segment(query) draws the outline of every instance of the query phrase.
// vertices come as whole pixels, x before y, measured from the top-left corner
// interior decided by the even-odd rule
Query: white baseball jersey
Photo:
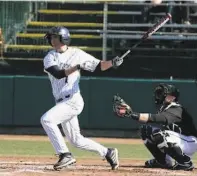
[[[100,144],[90,139],[83,137],[80,133],[80,129],[78,121],[78,116],[82,111],[84,106],[84,102],[82,97],[80,93],[79,85],[80,73],[79,71],[75,71],[66,78],[57,79],[49,73],[48,74],[49,78],[51,82],[53,93],[56,101],[61,98],[64,100],[58,103],[44,114],[41,118],[41,123],[51,142],[57,154],[69,152],[69,150],[59,129],[57,125],[61,124],[64,132],[69,142],[75,146],[85,150],[92,151],[99,153],[101,157],[105,157],[108,149]],[[59,53],[54,50],[50,51],[44,59],[44,68],[46,69],[52,66],[57,66],[61,69],[67,69],[74,66],[78,64],[85,70],[94,71],[100,61],[92,56],[81,50],[76,48],[69,47],[67,51],[63,53]],[[67,95],[71,95],[71,97],[67,99],[63,98]]]
[[[60,69],[67,69],[71,67],[75,66],[79,63],[82,68],[82,69],[87,70],[93,72],[99,63],[101,61],[99,60],[85,52],[78,48],[69,47],[67,51],[63,53],[59,53],[54,50],[50,51],[46,56],[44,59],[44,67],[45,71],[49,67],[57,65]],[[54,98],[57,100],[60,98],[62,98],[67,95],[72,95],[75,93],[80,91],[79,86],[80,73],[81,72],[77,71],[62,79],[57,79],[49,73],[48,74],[49,78],[51,82],[53,94]]]

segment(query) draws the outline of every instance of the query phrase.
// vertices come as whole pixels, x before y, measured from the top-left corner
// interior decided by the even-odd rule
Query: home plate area
[[[0,176],[57,176],[64,176],[62,175],[71,176],[75,175],[86,176],[130,176],[128,175],[137,176],[192,176],[197,175],[197,169],[191,172],[189,171],[173,171],[162,169],[148,169],[143,167],[143,161],[126,159],[121,161],[119,169],[115,171],[111,170],[111,169],[107,162],[97,159],[78,159],[76,164],[68,167],[59,171],[53,171],[53,165],[56,160],[53,158],[41,157],[37,158],[26,158],[29,161],[25,161],[25,157],[21,158],[17,157],[16,158],[12,157],[5,158],[1,157],[0,168]]]

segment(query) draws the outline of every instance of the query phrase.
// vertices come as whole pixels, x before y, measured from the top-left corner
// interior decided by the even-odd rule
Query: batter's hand
[[[131,107],[127,104],[126,103],[119,95],[114,95],[113,100],[113,109],[114,113],[120,117],[130,117],[130,116],[132,112],[132,111]]]
[[[116,68],[120,66],[123,62],[123,58],[117,56],[113,59],[112,60],[112,64],[113,68]]]

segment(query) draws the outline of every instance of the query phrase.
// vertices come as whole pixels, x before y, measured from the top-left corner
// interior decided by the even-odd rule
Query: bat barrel
[[[135,48],[145,40],[148,38],[160,28],[172,18],[170,17],[172,17],[170,13],[167,13],[165,17],[164,17],[159,21],[145,33],[142,37],[136,44],[131,47],[131,48]],[[129,50],[123,54],[120,58],[123,58],[130,53],[130,50]]]
[[[166,23],[170,20],[171,16],[172,17],[170,13],[166,13],[168,14],[159,21],[145,33],[142,38],[144,40],[148,38],[149,37],[154,33]]]

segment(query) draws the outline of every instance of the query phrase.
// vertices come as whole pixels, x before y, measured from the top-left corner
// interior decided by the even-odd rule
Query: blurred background
[[[43,70],[43,59],[46,54],[51,48],[44,39],[45,33],[53,26],[65,26],[70,30],[71,36],[71,46],[76,46],[91,54],[97,58],[103,60],[109,60],[122,54],[133,46],[142,36],[147,30],[168,13],[172,13],[172,19],[160,29],[155,34],[136,48],[132,49],[131,53],[125,59],[124,63],[119,69],[115,70],[111,69],[102,73],[97,72],[91,73],[83,71],[82,74],[81,88],[86,104],[80,122],[83,129],[121,129],[125,130],[136,129],[138,124],[134,122],[130,125],[130,121],[115,119],[111,109],[111,99],[113,95],[118,92],[127,98],[128,102],[132,103],[136,111],[155,111],[152,101],[152,88],[159,82],[172,81],[180,87],[182,94],[182,99],[195,116],[197,112],[195,107],[197,99],[196,74],[197,76],[197,5],[195,1],[170,1],[154,0],[150,1],[140,0],[136,1],[130,0],[45,0],[41,1],[0,1],[0,97],[0,126],[23,126],[40,127],[39,119],[44,112],[54,105],[49,82]],[[108,122],[104,124],[103,122],[107,115]],[[188,93],[192,93],[188,99]],[[112,119],[115,123],[111,123]]]
[[[155,23],[169,12],[173,16],[172,20],[158,31],[148,40],[132,51],[121,68],[115,71],[111,70],[103,75],[83,73],[89,76],[102,76],[138,78],[168,78],[171,76],[178,78],[184,78],[193,79],[196,75],[196,58],[197,54],[196,47],[196,35],[197,27],[196,23],[197,17],[197,4],[193,1],[163,1],[159,0],[147,1],[139,0],[141,1],[125,0],[118,1],[106,0],[96,0],[92,1],[88,0],[56,1],[47,0],[45,1],[0,1],[0,8],[1,46],[1,74],[43,75],[42,62],[43,58],[50,47],[43,38],[44,34],[53,26],[61,25],[67,27],[70,31],[72,40],[71,45],[79,47],[91,54],[100,59],[111,59],[116,56],[122,54],[129,48],[139,40],[143,33],[149,29]]]

